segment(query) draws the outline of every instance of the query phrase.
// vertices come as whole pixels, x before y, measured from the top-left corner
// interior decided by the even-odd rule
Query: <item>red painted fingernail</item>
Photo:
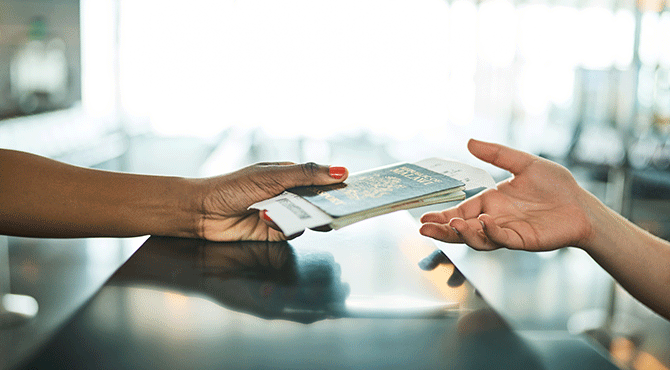
[[[262,217],[266,220],[274,223],[274,221],[268,216],[267,211],[268,210],[263,210],[262,213]]]
[[[345,167],[337,166],[333,166],[329,167],[329,174],[332,178],[336,179],[340,179],[345,175],[346,171]]]

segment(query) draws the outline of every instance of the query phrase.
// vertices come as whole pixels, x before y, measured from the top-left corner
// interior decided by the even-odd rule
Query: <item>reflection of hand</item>
[[[259,274],[273,272],[281,272],[286,269],[287,265],[294,265],[295,263],[292,248],[287,243],[267,242],[244,242],[231,244],[223,243],[206,243],[200,250],[198,258],[198,269],[205,274],[220,275],[245,273],[254,272]]]
[[[500,145],[471,140],[467,145],[471,153],[480,159],[511,172],[515,177],[499,184],[497,189],[492,189],[478,195],[462,203],[458,206],[444,211],[425,214],[421,219],[422,225],[420,232],[424,235],[447,242],[457,243],[464,242],[476,250],[489,250],[501,247],[534,251],[549,250],[571,245],[578,245],[590,236],[591,228],[586,213],[582,207],[587,193],[581,189],[567,169],[553,162]]]
[[[200,248],[196,272],[199,276],[196,285],[202,292],[212,296],[227,307],[267,318],[282,318],[305,323],[325,318],[329,315],[328,310],[333,303],[343,302],[348,292],[348,286],[340,281],[341,270],[331,254],[323,252],[300,253],[298,256],[288,243],[258,242],[245,242],[232,244],[210,243]]]
[[[313,163],[300,164],[280,163],[264,163],[250,166],[230,174],[203,180],[205,192],[202,198],[202,218],[200,224],[200,237],[215,241],[262,240],[276,241],[287,239],[282,233],[270,227],[268,223],[264,222],[259,212],[247,210],[250,205],[277,195],[288,188],[311,185],[326,185],[342,182],[347,176],[347,171],[342,167],[332,167],[317,165]]]
[[[446,255],[440,250],[435,250],[432,254],[428,256],[419,262],[419,266],[422,270],[427,271],[431,271],[441,265],[453,265],[453,270],[448,280],[447,281],[447,285],[451,287],[458,287],[464,284],[466,280],[464,276],[460,271]]]

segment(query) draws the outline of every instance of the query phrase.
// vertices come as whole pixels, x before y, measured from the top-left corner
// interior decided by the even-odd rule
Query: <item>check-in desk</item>
[[[607,369],[616,367],[585,342],[538,344],[519,335],[487,303],[452,263],[430,240],[419,235],[417,222],[406,213],[401,212],[364,221],[329,233],[308,232],[289,242],[274,243],[262,242],[215,243],[198,240],[151,237],[111,277],[94,296],[33,353],[19,362],[19,368],[34,369],[225,369],[229,368],[280,369],[380,368],[387,369],[419,369],[430,368],[463,369]]]

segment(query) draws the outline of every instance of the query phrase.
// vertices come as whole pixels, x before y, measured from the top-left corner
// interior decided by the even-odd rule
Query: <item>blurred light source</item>
[[[528,114],[537,116],[545,112],[548,108],[549,99],[548,82],[549,77],[543,65],[538,63],[535,63],[527,65],[521,70],[518,83],[519,97],[524,109]]]
[[[475,99],[475,88],[474,77],[477,66],[477,27],[477,8],[472,2],[465,0],[456,0],[451,6],[448,19],[449,31],[449,80],[447,88],[448,94],[447,98],[449,121],[457,125],[466,125],[474,119]]]
[[[644,12],[658,12],[662,11],[665,6],[666,0],[636,0],[636,4],[639,9]]]
[[[2,297],[0,313],[6,314],[9,313],[17,315],[24,319],[32,318],[36,316],[39,310],[37,301],[32,296],[13,294],[3,294]],[[0,322],[2,322],[1,318]]]
[[[547,22],[544,26],[547,30],[546,43],[551,46],[547,51],[547,62],[554,66],[561,68],[573,68],[578,65],[580,56],[578,46],[581,35],[580,30],[576,25],[579,17],[579,10],[575,8],[566,6],[553,6],[549,11]],[[532,29],[527,29],[526,32],[537,32]],[[543,27],[543,25],[538,25],[538,27]]]
[[[342,133],[368,131],[401,140],[422,135],[438,137],[447,132],[466,132],[466,125],[490,122],[495,125],[490,132],[504,133],[489,139],[504,141],[511,121],[522,120],[524,129],[534,126],[536,135],[545,135],[544,127],[561,125],[569,132],[587,96],[574,95],[586,82],[575,78],[576,69],[605,70],[615,67],[622,71],[632,69],[635,23],[633,12],[624,5],[579,7],[552,4],[547,2],[514,3],[509,0],[457,1],[430,0],[389,2],[381,0],[315,2],[307,0],[273,1],[269,0],[219,1],[193,0],[189,7],[155,0],[120,0],[119,32],[120,56],[120,101],[125,117],[149,125],[157,134],[211,136],[233,126],[260,128],[272,137],[330,138]],[[670,63],[670,12],[660,17],[654,13],[644,13],[640,54],[645,64]],[[100,83],[86,85],[109,95],[109,83],[101,73]],[[605,98],[595,102],[600,113],[612,110]],[[90,14],[98,14],[106,8],[113,0],[106,0]],[[108,56],[101,51],[101,62],[86,63],[87,68],[104,64]],[[610,82],[613,89],[622,84],[619,80]],[[102,40],[111,36],[100,34]]]
[[[114,9],[115,0],[81,0],[80,10],[81,16],[82,88],[82,104],[87,113],[97,117],[108,116],[115,112],[116,91],[114,71],[115,45],[116,13]]]
[[[614,16],[611,10],[599,7],[588,7],[580,11],[578,21],[578,26],[581,30],[580,37],[581,46],[580,51],[581,57],[580,64],[587,69],[606,69],[613,65],[616,46],[622,40],[614,39],[617,35],[614,20]]]
[[[523,5],[518,7],[519,21],[519,55],[523,61],[544,61],[550,56],[553,46],[547,42],[548,38],[552,31],[548,29],[549,21],[549,7],[545,4],[535,3]]]
[[[640,40],[639,53],[641,62],[646,65],[654,66],[657,64],[659,57],[659,52],[662,48],[663,45],[659,45],[660,38],[659,15],[654,12],[644,12],[642,16],[640,32]],[[668,48],[667,44],[664,48]]]
[[[666,11],[661,14],[659,19],[658,26],[658,42],[659,64],[666,68],[670,68],[670,11]]]
[[[612,37],[615,41],[615,54],[614,58],[616,67],[621,70],[624,70],[629,68],[633,60],[635,37],[635,19],[632,11],[625,9],[620,9],[615,12],[614,17],[614,22],[615,24]]]
[[[670,369],[666,366],[655,357],[647,352],[641,351],[636,357],[633,364],[633,369],[638,370],[667,370]]]
[[[573,102],[575,83],[575,76],[574,69],[569,66],[561,65],[555,67],[553,71],[548,76],[549,83],[547,85],[551,87],[549,91],[551,102],[557,106],[562,107],[569,107]]]
[[[307,135],[322,137],[363,127],[396,137],[403,137],[443,126],[447,120],[448,45],[447,18],[448,5],[442,1],[430,0],[408,2],[360,1],[317,2],[302,0],[279,2],[265,0],[208,2],[199,0],[192,6],[180,7],[156,1],[122,1],[121,12],[122,103],[127,114],[136,117],[148,117],[155,132],[176,135],[211,135],[234,125],[263,126],[270,135],[281,136]]]
[[[512,64],[516,50],[516,14],[513,4],[507,0],[489,0],[481,4],[479,11],[478,26],[479,41],[478,45],[479,51],[479,55],[486,61],[492,65],[498,67],[508,67]]]

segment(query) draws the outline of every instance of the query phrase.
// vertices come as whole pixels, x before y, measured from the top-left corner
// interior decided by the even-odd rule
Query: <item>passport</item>
[[[345,183],[327,186],[313,186],[293,188],[288,191],[301,197],[320,209],[332,217],[337,218],[345,217],[409,202],[417,201],[423,198],[441,196],[461,190],[464,186],[462,182],[447,176],[410,163],[404,163],[351,175]]]
[[[350,175],[344,183],[335,185],[298,187],[290,189],[275,197],[251,205],[249,209],[263,210],[287,236],[296,235],[308,228],[317,230],[338,229],[353,223],[392,212],[465,199],[484,189],[496,187],[493,178],[485,171],[460,162],[436,158],[429,158],[413,163],[401,163],[357,173]]]

